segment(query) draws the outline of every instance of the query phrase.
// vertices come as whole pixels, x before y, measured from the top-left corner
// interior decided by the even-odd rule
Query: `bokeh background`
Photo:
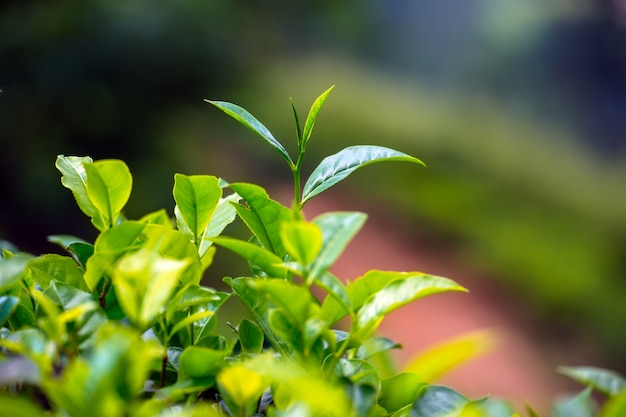
[[[310,170],[322,157],[351,144],[381,144],[418,156],[428,164],[427,170],[401,164],[367,168],[327,194],[348,203],[341,207],[366,211],[390,233],[401,230],[414,245],[413,250],[479,279],[452,276],[465,285],[498,290],[489,303],[518,306],[515,313],[528,329],[537,349],[574,362],[626,370],[626,6],[622,0],[390,0],[333,1],[131,0],[23,0],[3,2],[0,9],[0,238],[32,254],[55,250],[45,236],[67,232],[92,240],[96,233],[76,207],[69,192],[61,187],[54,163],[57,154],[125,159],[136,181],[126,214],[132,218],[162,207],[172,210],[173,173],[220,175],[230,181],[254,181],[280,193],[289,177],[287,167],[267,145],[205,102],[204,98],[232,101],[252,111],[290,150],[294,133],[289,97],[293,98],[303,119],[313,99],[331,85],[337,85],[319,116],[305,170]],[[219,271],[206,279],[219,281]]]

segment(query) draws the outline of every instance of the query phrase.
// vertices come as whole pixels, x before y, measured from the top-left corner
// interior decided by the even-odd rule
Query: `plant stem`
[[[166,371],[168,359],[167,351],[166,353],[162,358],[160,381],[159,382],[161,389],[165,386]]]

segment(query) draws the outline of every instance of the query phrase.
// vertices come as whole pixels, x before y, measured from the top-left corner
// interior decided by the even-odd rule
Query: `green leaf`
[[[323,241],[322,232],[318,225],[304,221],[290,221],[281,223],[280,234],[282,242],[289,255],[305,267],[316,259],[321,249]]]
[[[258,239],[262,246],[282,259],[285,255],[286,251],[282,243],[280,235],[280,227],[281,223],[292,218],[291,211],[279,203],[269,198],[267,192],[261,187],[256,185],[244,183],[236,183],[229,186],[246,201],[247,207],[237,204],[233,205],[239,215],[251,231]]]
[[[28,267],[32,274],[33,279],[43,288],[47,287],[52,279],[85,291],[89,291],[89,288],[84,278],[84,272],[77,264],[74,260],[68,257],[54,254],[46,254],[35,259],[30,262]]]
[[[357,311],[357,322],[360,330],[361,338],[365,339],[373,332],[381,321],[386,315],[400,307],[420,298],[433,294],[451,291],[467,291],[450,279],[425,274],[417,272],[413,273],[396,273],[403,278],[396,279],[368,298],[361,308]]]
[[[326,272],[320,276],[315,280],[315,284],[327,292],[328,294],[327,300],[332,298],[337,304],[337,310],[343,311],[347,314],[353,311],[350,298],[347,289],[339,279],[329,272]],[[323,310],[323,316],[327,319],[329,315]],[[335,321],[330,320],[331,324],[335,322]],[[323,307],[326,303],[325,300]]]
[[[601,411],[599,417],[622,417],[626,415],[626,391],[621,392],[623,393],[609,399],[604,406]]]
[[[276,140],[268,129],[259,121],[246,110],[239,106],[232,103],[220,101],[205,100],[205,101],[214,105],[261,137],[273,147],[288,163],[290,167],[294,167],[294,164],[288,153],[281,143]]]
[[[260,268],[266,274],[270,277],[277,278],[285,278],[287,274],[287,270],[282,265],[282,259],[271,252],[263,248],[251,243],[228,237],[219,237],[213,239],[214,243],[218,245],[226,248],[238,254],[248,260],[249,263]]]
[[[401,349],[403,346],[385,337],[375,336],[364,341],[362,345],[358,348],[357,353],[357,357],[361,359],[368,359],[372,357],[381,353],[387,352],[393,349]]]
[[[108,228],[115,226],[119,221],[121,212],[130,196],[132,185],[132,177],[127,165],[122,160],[102,160],[91,163],[87,163],[83,164],[86,175],[86,188],[89,199],[101,215],[105,223],[105,227]]]
[[[113,275],[113,281],[116,294],[122,308],[132,322],[141,330],[145,330],[162,311],[188,262],[184,260],[169,259],[161,256],[157,253],[143,249],[137,252],[124,256],[115,267]]]
[[[199,248],[208,225],[215,210],[222,196],[222,189],[219,185],[219,181],[217,177],[205,175],[188,176],[181,174],[175,174],[175,181],[173,193],[176,204],[175,215],[180,226],[181,222],[185,225],[184,229],[191,231],[191,238],[194,244]]]
[[[577,395],[557,402],[554,406],[552,414],[552,417],[594,417],[596,414],[597,408],[591,395],[592,391],[592,387],[588,387]]]
[[[411,373],[406,373],[402,372],[392,376],[381,381],[381,392],[379,401],[380,405],[390,412],[396,411],[414,402],[420,389],[427,385],[425,384],[418,375]]]
[[[223,369],[217,377],[217,384],[220,392],[229,409],[234,415],[241,416],[247,416],[252,415],[261,396],[269,384],[269,379],[250,369],[242,364],[234,364]]]
[[[254,320],[261,328],[263,332],[275,349],[284,356],[289,357],[291,352],[289,345],[279,338],[269,324],[267,313],[270,309],[269,300],[265,294],[252,284],[259,279],[246,277],[241,277],[234,279],[227,278],[225,280],[231,287],[234,292],[250,312]]]
[[[10,296],[0,296],[0,329],[4,325],[5,321],[10,317],[15,310],[20,301],[18,297]]]
[[[411,407],[411,416],[448,417],[459,415],[470,401],[459,393],[448,387],[436,385],[426,385],[421,388],[418,393],[416,398]]]
[[[159,209],[159,210],[149,213],[141,217],[138,222],[146,224],[156,224],[165,227],[172,228],[173,226],[172,220],[169,215],[165,209]]]
[[[15,255],[9,258],[0,258],[0,293],[3,293],[8,290],[17,286],[20,279],[24,271],[28,265],[32,257],[24,255]]]
[[[25,397],[17,397],[7,392],[0,392],[0,404],[2,404],[2,408],[0,411],[0,417],[42,417],[49,416],[49,413],[45,413],[41,408],[36,405],[32,399]]]
[[[97,229],[101,231],[106,229],[106,224],[105,220],[90,198],[87,191],[87,175],[84,165],[94,163],[90,157],[82,157],[58,155],[55,166],[62,174],[61,182],[63,186],[71,190],[78,205],[82,212],[91,218],[94,225]]]
[[[187,316],[183,319],[177,322],[172,328],[169,332],[170,337],[179,331],[192,324],[205,318],[213,316],[213,311],[207,310],[201,310]]]
[[[568,376],[581,383],[599,391],[609,396],[614,396],[619,394],[626,389],[626,379],[616,372],[598,367],[559,367],[558,371],[563,374]]]
[[[245,354],[253,354],[260,353],[263,347],[264,338],[263,333],[259,326],[254,322],[244,318],[240,323],[238,327],[238,331],[239,339],[242,351]]]
[[[367,214],[356,212],[328,212],[313,219],[313,223],[317,225],[321,230],[323,238],[323,242],[322,247],[310,270],[310,276],[312,280],[316,280],[326,272],[330,268],[343,252],[346,247],[359,230],[361,229],[367,218]]]
[[[229,351],[211,349],[202,347],[190,346],[184,350],[180,356],[179,363],[179,372],[178,381],[188,378],[203,378],[212,377],[216,368],[222,364],[225,357]]]
[[[226,227],[233,222],[236,217],[237,212],[232,203],[237,203],[241,198],[238,194],[233,193],[225,197],[221,198],[216,208],[206,229],[199,249],[199,253],[201,257],[205,256],[213,243],[211,238],[219,236]]]
[[[304,186],[302,200],[300,204],[304,205],[305,202],[341,181],[357,169],[370,164],[383,161],[402,161],[415,163],[424,166],[424,163],[420,160],[407,154],[391,149],[379,146],[359,145],[348,147],[331,156],[326,157],[314,170],[307,180]]]
[[[52,235],[48,237],[48,241],[56,244],[65,249],[80,266],[84,268],[89,258],[94,253],[94,246],[91,244],[77,237],[69,235]]]
[[[292,323],[302,330],[307,319],[315,314],[319,309],[317,302],[306,288],[284,280],[276,279],[263,279],[251,282],[251,285],[259,289],[287,315]]]
[[[334,88],[334,86],[332,86],[323,93],[316,99],[311,107],[307,117],[302,135],[302,139],[300,148],[301,152],[304,151],[306,145],[310,137],[318,114],[322,106],[330,93]]]
[[[416,373],[426,382],[433,382],[448,372],[454,369],[463,363],[473,359],[484,354],[490,350],[494,343],[494,338],[493,334],[487,331],[476,331],[459,336],[441,343],[420,354],[409,362],[404,371]]]

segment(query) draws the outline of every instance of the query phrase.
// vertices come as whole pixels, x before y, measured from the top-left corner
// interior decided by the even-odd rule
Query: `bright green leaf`
[[[273,147],[288,163],[291,168],[294,164],[286,150],[281,143],[276,140],[268,129],[259,121],[246,110],[239,106],[228,102],[218,101],[204,100],[214,105],[261,137]]]
[[[235,364],[225,368],[218,374],[217,379],[218,388],[230,410],[235,415],[247,416],[252,414],[264,390],[268,387],[269,379],[241,364]]]
[[[281,240],[289,255],[304,266],[310,264],[318,255],[322,247],[322,232],[319,226],[314,223],[310,223],[305,221],[290,221],[281,223],[280,234]]]
[[[149,213],[141,217],[138,222],[146,224],[156,224],[165,227],[172,228],[173,224],[172,220],[169,215],[165,209],[159,209],[159,210]]]
[[[227,355],[227,351],[218,350],[194,346],[190,346],[184,350],[180,356],[179,363],[179,381],[188,378],[204,378],[211,377],[213,374],[215,369],[223,363],[223,359]]]
[[[282,278],[286,277],[286,269],[282,267],[282,260],[277,256],[265,249],[251,243],[228,237],[219,237],[213,239],[214,243],[218,245],[226,248],[244,257],[251,264],[257,266],[267,274],[268,276],[276,278]]]
[[[90,163],[84,163],[83,165],[86,175],[86,186],[87,194],[90,200],[104,219],[106,228],[113,227],[118,223],[121,212],[130,196],[132,185],[132,177],[127,165],[122,160],[101,160]]]
[[[32,274],[33,279],[43,288],[46,288],[53,279],[63,283],[88,292],[89,288],[84,278],[84,272],[77,264],[74,260],[68,257],[54,254],[47,254],[34,259],[30,262],[28,267]]]
[[[236,183],[229,186],[246,201],[248,207],[238,204],[234,205],[239,215],[259,241],[264,247],[282,259],[285,255],[286,251],[281,241],[280,232],[281,223],[292,218],[291,211],[279,203],[269,198],[267,192],[261,187],[256,185],[244,183]]]
[[[322,106],[330,93],[334,88],[334,86],[332,86],[323,93],[316,99],[311,107],[307,117],[302,135],[302,139],[300,148],[303,152],[310,137],[318,114]]]
[[[417,273],[396,273],[404,276],[403,278],[394,280],[367,299],[363,306],[357,311],[357,322],[359,326],[362,338],[365,338],[371,334],[386,315],[400,307],[420,298],[433,294],[451,291],[467,291],[450,279],[415,272]]]
[[[312,266],[310,273],[311,279],[315,280],[321,276],[330,268],[343,252],[346,247],[359,230],[360,230],[365,222],[367,215],[363,213],[355,212],[328,212],[313,219],[313,223],[317,225],[321,229],[323,238],[322,248]]]
[[[418,374],[425,382],[433,382],[451,370],[466,362],[484,354],[490,350],[494,343],[494,336],[491,332],[485,331],[478,331],[465,334],[443,342],[430,348],[426,351],[419,354],[409,362],[405,369],[406,372],[412,372]]]
[[[609,396],[614,396],[619,394],[626,389],[626,379],[616,372],[609,370],[596,367],[559,367],[558,371],[563,374],[566,375],[583,384],[591,387]]]
[[[357,169],[373,163],[385,161],[402,161],[416,163],[423,166],[424,164],[421,160],[404,153],[380,146],[358,145],[348,147],[333,155],[326,157],[314,170],[307,180],[304,186],[301,204],[302,205],[308,200],[317,195],[341,181]]]
[[[0,409],[0,417],[42,417],[49,416],[49,413],[45,412],[35,404],[33,400],[25,397],[17,397],[5,391],[0,393],[0,403],[2,406]]]
[[[198,248],[203,240],[203,236],[222,195],[222,189],[219,185],[219,181],[217,177],[205,175],[188,176],[181,174],[176,174],[173,192],[174,198],[176,202],[176,208],[175,212],[180,229],[180,223],[185,225],[184,229],[190,230],[191,234],[191,239]]]
[[[626,391],[622,391],[622,393],[609,399],[605,404],[602,409],[600,413],[599,417],[621,417],[626,416]]]

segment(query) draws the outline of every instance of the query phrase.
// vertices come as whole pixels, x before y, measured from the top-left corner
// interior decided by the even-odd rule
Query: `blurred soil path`
[[[555,372],[555,365],[546,356],[537,335],[529,331],[519,305],[502,291],[493,288],[488,279],[464,271],[445,251],[417,240],[419,230],[406,230],[394,219],[380,219],[378,214],[371,214],[368,221],[331,271],[343,280],[353,280],[371,269],[402,271],[419,271],[450,278],[469,289],[470,293],[443,293],[421,299],[389,315],[381,324],[379,333],[403,345],[403,349],[396,352],[396,359],[400,367],[422,350],[465,333],[488,329],[495,332],[497,342],[490,352],[461,366],[438,381],[459,391],[470,398],[482,398],[485,394],[512,400],[521,411],[527,402],[540,413],[544,414],[555,399],[573,386],[569,381]],[[331,199],[322,195],[306,204],[305,215],[310,219],[324,211],[358,210],[359,205],[352,201],[344,201],[335,194]]]

